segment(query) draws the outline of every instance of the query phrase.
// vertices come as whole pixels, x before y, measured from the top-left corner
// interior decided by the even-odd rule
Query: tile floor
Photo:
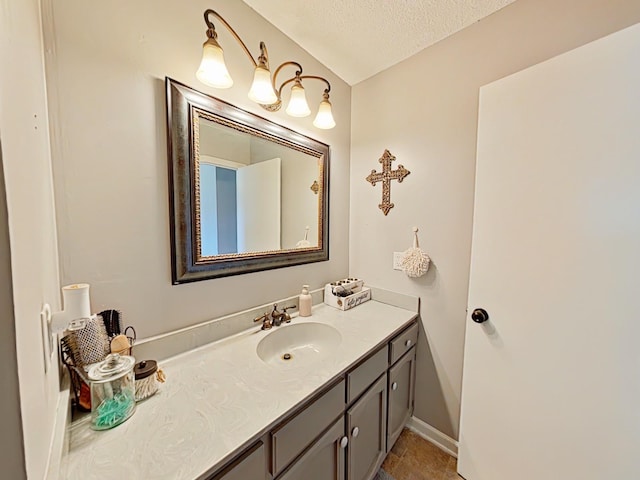
[[[396,480],[459,480],[463,478],[456,474],[456,459],[408,429],[404,429],[400,437],[383,463],[382,468]]]

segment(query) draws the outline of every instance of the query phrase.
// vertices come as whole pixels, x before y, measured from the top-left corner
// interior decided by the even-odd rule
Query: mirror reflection
[[[328,145],[167,78],[166,82],[167,106],[171,256],[172,283],[178,284],[329,260],[329,178],[330,150]]]
[[[242,254],[252,252],[266,252],[320,246],[319,227],[319,214],[321,210],[319,188],[321,180],[323,159],[228,126],[217,123],[207,118],[205,114],[198,114],[194,126],[198,139],[197,143],[198,185],[197,194],[199,242],[199,258],[231,254]]]

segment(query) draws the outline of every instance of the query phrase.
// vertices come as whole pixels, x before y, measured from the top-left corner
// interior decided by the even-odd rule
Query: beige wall
[[[210,121],[201,119],[199,129],[199,151],[200,155],[207,155],[221,159],[247,164],[250,164],[251,146],[251,137],[245,134],[240,135],[235,131],[228,129],[225,131],[221,129],[221,126]]]
[[[45,86],[39,0],[0,0],[0,109],[0,138],[6,186],[13,292],[13,305],[15,320],[15,345],[17,352],[22,426],[27,474],[30,479],[44,478],[48,460],[58,396],[58,375],[55,366],[45,375],[39,313],[44,302],[50,303],[54,309],[59,308],[59,293],[56,233]],[[13,439],[14,444],[20,441],[18,437]],[[3,363],[2,369],[10,368]]]
[[[640,21],[640,2],[633,0],[519,0],[508,7],[353,88],[351,180],[350,272],[372,284],[421,297],[423,331],[418,355],[416,416],[449,436],[457,437],[460,401],[472,223],[478,100],[478,88],[483,85],[595,39]],[[386,218],[377,208],[381,194],[380,186],[373,188],[364,179],[373,168],[379,169],[378,159],[386,147],[412,172],[400,186],[395,181],[391,188],[394,207]],[[392,252],[405,250],[410,244],[413,225],[420,227],[421,244],[432,257],[433,265],[428,274],[417,280],[408,279],[403,273],[392,270]]]
[[[46,20],[47,71],[53,136],[53,154],[62,283],[90,282],[94,312],[109,307],[123,310],[125,322],[136,326],[139,337],[148,337],[294,294],[307,282],[315,288],[348,273],[348,225],[350,130],[350,88],[242,2],[159,0],[88,2],[84,0],[45,0]],[[331,176],[330,261],[176,286],[171,285],[164,80],[165,75],[331,145]],[[267,43],[273,66],[290,59],[298,59],[308,73],[326,76],[332,83],[332,98],[337,127],[327,132],[312,127],[313,116],[297,120],[282,113],[270,114],[246,98],[252,76],[251,62],[221,25],[217,30],[235,86],[228,90],[214,90],[199,83],[195,77],[207,28],[201,16],[206,8],[217,8],[256,53],[261,39]],[[316,106],[321,98],[323,84],[310,82],[306,87],[310,104]]]

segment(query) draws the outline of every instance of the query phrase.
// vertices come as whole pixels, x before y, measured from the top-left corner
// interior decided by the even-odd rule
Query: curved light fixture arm
[[[314,79],[322,81],[327,85],[323,95],[324,100],[328,100],[331,87],[330,82],[323,77],[312,75],[302,75],[303,69],[299,63],[294,61],[286,61],[278,66],[271,76],[271,84],[278,100],[275,103],[267,105],[261,104],[262,107],[269,111],[274,112],[280,110],[282,103],[282,92],[285,86],[296,81],[300,82],[305,79]],[[211,17],[214,17],[222,23],[240,45],[252,63],[253,67],[257,69],[258,67],[270,70],[268,51],[265,43],[260,41],[260,54],[257,59],[253,57],[250,51],[238,34],[224,18],[213,9],[207,9],[204,13],[204,19],[207,26],[207,37],[214,40],[214,46],[221,48],[217,43],[217,33]],[[283,81],[279,88],[276,88],[277,78],[281,71],[285,66],[292,66],[296,67],[295,75]]]
[[[208,16],[212,15],[218,19],[227,29],[241,46],[251,61],[254,67],[258,67],[258,64],[245,44],[234,29],[229,24],[222,16],[212,9],[207,9],[204,13],[204,20],[208,27],[207,34],[209,38],[217,39],[217,33],[215,30],[215,26]],[[264,42],[260,42],[261,57],[264,57],[268,66],[268,54]]]
[[[284,87],[297,80],[310,79],[316,79],[324,82],[328,86],[324,91],[323,97],[327,100],[331,87],[329,81],[322,77],[311,75],[301,75],[302,71],[302,67],[296,62],[285,62],[277,68],[275,73],[273,76],[273,86],[279,100],[275,103],[270,105],[261,105],[264,109],[273,112],[279,111],[282,105],[282,92]],[[286,65],[292,64],[300,68],[296,71],[296,75],[286,80],[276,90],[275,83],[275,78],[280,69]]]
[[[331,90],[331,85],[327,79],[323,77],[320,77],[316,75],[300,75],[302,72],[302,67],[300,67],[300,70],[296,72],[296,76],[288,79],[284,81],[278,90],[275,91],[278,93],[278,98],[282,98],[281,93],[282,95],[282,89],[292,82],[296,82],[296,79],[303,80],[306,78],[314,78],[323,82],[327,84],[327,88],[324,89],[324,93],[328,95]],[[275,83],[275,74],[274,76],[274,85]],[[287,62],[290,63],[296,63],[294,62]],[[274,87],[275,90],[275,84]]]
[[[274,90],[277,94],[279,101],[281,101],[281,95],[283,87],[287,84],[299,77],[302,73],[303,69],[301,65],[297,62],[293,61],[287,61],[278,66],[274,72],[272,76],[272,85]],[[279,88],[276,87],[277,80],[277,76],[284,67],[290,65],[295,66],[297,69],[295,73],[295,76],[283,82]]]
[[[323,77],[312,75],[306,75],[299,77],[302,79],[315,79],[319,80],[323,82],[327,85],[327,87],[324,91],[324,93],[328,95],[330,93],[331,87],[330,82],[326,79]]]
[[[262,40],[260,43],[260,49],[261,53],[259,58],[259,62],[264,64],[269,71],[270,69],[269,64],[268,51],[266,45]]]
[[[331,89],[331,85],[330,85],[329,81],[324,78],[319,76],[309,75],[299,75],[301,72],[296,72],[296,76],[289,79],[285,80],[277,91],[278,97],[281,98],[282,91],[287,84],[293,82],[297,79],[303,80],[304,79],[316,79],[324,82],[328,86],[323,92],[328,95]]]
[[[301,65],[297,62],[293,61],[287,61],[278,66],[274,72],[272,78],[272,84],[274,89],[277,93],[279,100],[281,97],[281,93],[284,86],[288,83],[294,80],[302,74],[303,69]],[[284,67],[290,65],[297,67],[297,69],[294,77],[285,81],[280,87],[281,88],[276,88],[277,78],[278,74]]]

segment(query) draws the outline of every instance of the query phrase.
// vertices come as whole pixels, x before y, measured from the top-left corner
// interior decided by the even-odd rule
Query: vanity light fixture
[[[302,81],[306,79],[313,79],[323,81],[326,85],[317,114],[313,122],[314,126],[321,129],[332,129],[336,124],[332,114],[332,106],[329,100],[329,94],[331,86],[328,80],[322,77],[313,75],[303,75],[303,67],[296,61],[287,61],[278,66],[272,75],[270,70],[267,47],[264,42],[260,42],[260,56],[256,60],[240,37],[224,18],[212,9],[207,9],[204,13],[204,18],[207,25],[207,39],[203,45],[203,53],[201,62],[196,74],[197,79],[206,85],[216,88],[229,88],[234,84],[225,64],[223,50],[217,40],[217,33],[210,17],[215,17],[225,26],[240,45],[252,62],[254,69],[254,77],[248,96],[252,100],[271,112],[279,111],[282,106],[282,94],[284,87],[292,83],[290,98],[285,111],[288,115],[295,117],[305,117],[311,114]],[[277,76],[285,66],[292,66],[296,67],[295,75],[283,81],[280,86],[276,87]]]
[[[305,91],[300,81],[296,76],[295,82],[291,90],[291,96],[286,111],[287,114],[294,117],[307,117],[311,112],[308,103],[307,103]]]

